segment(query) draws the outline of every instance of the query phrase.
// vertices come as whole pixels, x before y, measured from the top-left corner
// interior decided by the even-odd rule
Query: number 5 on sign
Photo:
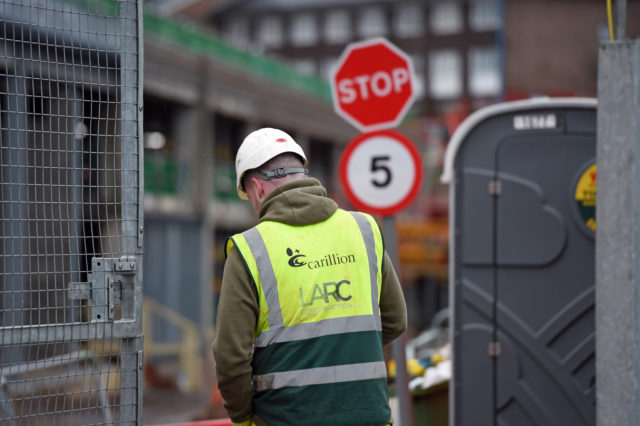
[[[414,145],[408,138],[394,131],[385,130],[360,135],[350,142],[342,154],[339,170],[341,182],[349,199],[358,209],[371,213],[386,216],[396,213],[404,208],[413,201],[419,190],[422,181],[423,171],[421,157]]]

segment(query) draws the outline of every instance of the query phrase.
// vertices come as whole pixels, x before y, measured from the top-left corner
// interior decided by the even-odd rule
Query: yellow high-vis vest
[[[368,215],[338,209],[328,220],[307,226],[294,226],[268,220],[241,234],[236,234],[227,241],[226,253],[235,247],[239,250],[256,288],[260,313],[255,329],[253,365],[254,412],[270,424],[313,425],[386,424],[390,418],[385,366],[383,356],[379,302],[381,287],[381,268],[384,251],[381,233],[374,219]]]

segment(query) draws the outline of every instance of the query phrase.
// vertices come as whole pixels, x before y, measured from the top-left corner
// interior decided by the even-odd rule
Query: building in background
[[[505,99],[516,99],[534,96],[596,96],[597,44],[609,38],[605,2],[598,0],[311,0],[302,2],[294,0],[146,0],[150,7],[181,19],[186,19],[213,30],[224,40],[237,48],[276,58],[285,62],[302,73],[318,76],[326,81],[338,57],[348,43],[379,36],[389,39],[412,57],[422,96],[413,111],[418,116],[440,116],[462,102],[461,113],[466,114],[486,104]],[[640,38],[640,2],[632,1],[627,4],[628,38]]]
[[[438,115],[461,99],[469,99],[475,107],[491,103],[503,93],[502,49],[502,0],[432,1],[398,0],[312,0],[303,2],[292,0],[250,0],[222,3],[200,18],[203,23],[213,26],[223,39],[235,46],[281,59],[303,74],[313,75],[328,81],[338,58],[348,43],[375,37],[385,37],[407,53],[413,60],[419,96],[412,112],[417,115]]]

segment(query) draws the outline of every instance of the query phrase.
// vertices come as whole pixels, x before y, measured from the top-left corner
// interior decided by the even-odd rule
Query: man
[[[217,323],[217,333],[213,346],[218,384],[228,413],[236,425],[384,425],[390,422],[386,369],[383,357],[383,346],[399,336],[406,328],[406,308],[400,285],[390,260],[384,251],[381,233],[375,221],[368,215],[340,210],[317,179],[307,178],[307,160],[301,147],[286,133],[276,129],[264,128],[247,135],[236,156],[237,187],[239,198],[249,200],[259,216],[259,225],[228,239]]]

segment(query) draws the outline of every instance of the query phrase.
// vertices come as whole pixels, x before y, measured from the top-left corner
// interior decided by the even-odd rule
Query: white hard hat
[[[245,173],[260,166],[278,155],[288,152],[294,153],[300,156],[306,166],[308,162],[301,147],[286,133],[280,130],[271,128],[262,128],[251,133],[246,137],[237,152],[235,163],[237,179],[237,190],[239,198],[244,200],[248,200],[247,194],[242,187],[242,178]]]

